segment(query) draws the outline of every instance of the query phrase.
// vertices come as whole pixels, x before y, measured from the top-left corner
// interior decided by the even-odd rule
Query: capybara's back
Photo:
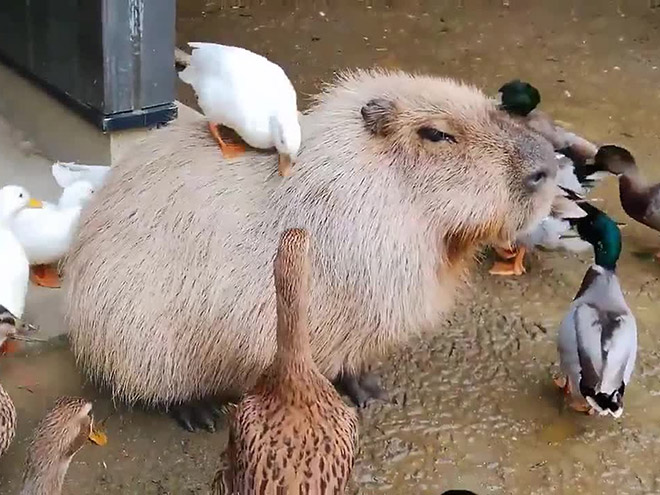
[[[269,364],[275,351],[275,297],[270,270],[282,230],[300,226],[313,236],[310,330],[315,362],[327,377],[360,371],[364,363],[411,335],[436,325],[449,304],[466,262],[481,243],[502,240],[548,211],[553,192],[555,168],[552,149],[543,139],[513,122],[479,91],[446,79],[362,71],[347,76],[323,93],[312,110],[302,118],[303,143],[293,175],[285,180],[276,174],[276,154],[250,152],[234,161],[224,161],[202,118],[176,122],[153,133],[111,170],[106,185],[83,214],[79,236],[66,264],[67,314],[74,353],[91,376],[109,386],[120,399],[168,405],[224,392],[245,391]]]

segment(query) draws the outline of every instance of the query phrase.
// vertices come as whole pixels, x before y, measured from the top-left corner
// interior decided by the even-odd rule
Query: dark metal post
[[[0,59],[44,88],[51,94],[105,131],[158,125],[176,117],[175,96],[174,47],[175,39],[175,0],[2,0],[0,8]]]

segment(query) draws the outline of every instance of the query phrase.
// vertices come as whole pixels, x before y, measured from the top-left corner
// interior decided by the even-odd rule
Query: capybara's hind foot
[[[335,383],[339,391],[347,395],[356,406],[362,408],[366,407],[371,399],[386,400],[387,395],[383,388],[379,385],[377,377],[372,373],[367,372],[361,375],[349,374],[341,374]]]
[[[190,432],[194,432],[201,429],[211,432],[215,432],[216,424],[216,420],[223,415],[222,409],[214,403],[210,401],[197,401],[172,407],[169,414],[175,419],[180,426]]]

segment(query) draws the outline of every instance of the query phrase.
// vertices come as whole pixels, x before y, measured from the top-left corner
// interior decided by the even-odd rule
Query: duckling
[[[560,358],[561,373],[554,381],[571,398],[570,405],[575,410],[592,413],[596,411],[603,415],[609,414],[616,418],[620,417],[623,411],[623,397],[634,370],[637,348],[637,330],[635,318],[626,302],[615,271],[622,247],[621,235],[616,223],[604,213],[592,205],[584,203],[580,206],[587,212],[586,216],[573,221],[580,237],[594,246],[595,262],[587,271],[566,316],[561,323],[558,335],[558,350]]]
[[[101,445],[105,443],[105,436],[94,431],[94,424],[92,414],[92,403],[83,398],[75,397],[63,397],[58,399],[36,428],[31,442],[27,451],[21,495],[59,495],[62,490],[63,481],[72,459],[88,440]]]
[[[55,288],[60,286],[59,274],[56,267],[49,266],[62,258],[66,253],[71,245],[83,206],[89,201],[94,192],[94,188],[89,181],[76,181],[64,189],[57,205],[47,204],[44,208],[36,209],[25,209],[16,214],[11,224],[12,231],[23,248],[32,267],[31,278],[35,284],[46,287]]]
[[[506,261],[499,260],[494,263],[489,272],[494,275],[514,275],[518,276],[527,273],[523,263],[526,252],[537,247],[554,250],[563,249],[574,252],[581,252],[590,248],[590,244],[578,238],[564,236],[571,230],[570,220],[586,216],[586,212],[576,203],[577,196],[566,197],[571,191],[563,189],[563,193],[559,193],[554,198],[550,214],[544,218],[530,229],[518,235],[515,241],[515,247],[504,248],[497,246],[493,247],[499,257]]]
[[[618,176],[619,180],[619,191],[621,204],[627,215],[639,222],[655,230],[660,232],[660,183],[649,185],[639,170],[632,154],[624,148],[612,145],[606,145],[599,148],[595,158],[595,166]],[[660,251],[654,255],[660,261]]]
[[[273,363],[249,393],[238,404],[230,424],[230,439],[225,455],[230,467],[216,475],[213,486],[213,494],[269,494],[290,493],[343,494],[354,463],[354,457],[357,447],[358,422],[356,413],[344,403],[332,385],[318,370],[314,363],[309,342],[308,318],[309,294],[309,236],[305,230],[291,229],[283,233],[274,265],[277,306],[277,348]]]
[[[29,263],[24,249],[12,231],[11,226],[17,215],[29,207],[40,207],[42,203],[37,200],[31,199],[29,193],[22,187],[11,185],[0,188],[0,275],[0,304],[16,318],[22,319],[28,287],[29,271]]]
[[[193,50],[186,68],[178,74],[180,79],[194,88],[200,108],[209,120],[209,128],[226,158],[232,158],[244,152],[244,146],[237,144],[228,144],[223,141],[217,127],[219,123],[236,131],[247,144],[255,148],[264,149],[275,147],[279,154],[279,171],[282,176],[288,175],[301,144],[301,136],[296,91],[282,68],[262,56],[242,48],[211,43],[193,42],[188,44]]]

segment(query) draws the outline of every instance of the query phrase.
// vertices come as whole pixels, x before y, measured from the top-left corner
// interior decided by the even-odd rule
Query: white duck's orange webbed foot
[[[51,288],[59,288],[61,285],[59,274],[57,269],[55,266],[47,265],[35,265],[31,267],[30,274],[30,278],[33,283],[39,286]]]
[[[229,159],[237,157],[245,153],[246,149],[244,145],[240,143],[226,143],[222,138],[218,129],[218,125],[214,123],[209,122],[208,126],[211,133],[218,143],[220,147],[222,153],[224,157]]]

